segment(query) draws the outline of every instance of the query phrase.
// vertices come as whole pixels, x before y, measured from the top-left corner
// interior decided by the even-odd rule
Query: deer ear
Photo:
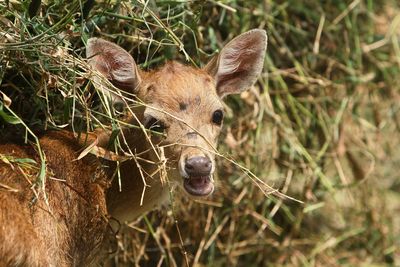
[[[256,81],[258,76],[261,74],[263,66],[267,44],[267,35],[264,30],[254,29],[238,36],[229,42],[221,51],[218,56],[214,57],[204,68],[209,74],[215,78],[216,82],[217,93],[220,97],[224,97],[225,95],[239,93],[251,87]]]
[[[141,80],[137,66],[131,55],[118,45],[99,38],[89,38],[86,49],[86,54],[89,64],[103,75],[116,87],[122,90],[132,93],[137,93]],[[116,98],[115,94],[112,98]]]

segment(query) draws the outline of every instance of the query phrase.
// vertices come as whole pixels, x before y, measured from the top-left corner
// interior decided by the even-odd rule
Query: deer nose
[[[210,174],[212,167],[212,163],[210,159],[206,157],[202,156],[198,156],[187,159],[185,163],[185,169],[186,173],[190,176],[206,176]]]

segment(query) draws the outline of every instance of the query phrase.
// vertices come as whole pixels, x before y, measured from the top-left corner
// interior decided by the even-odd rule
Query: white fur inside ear
[[[241,58],[243,58],[246,56],[250,57],[250,56],[255,54],[257,53],[256,49],[253,48],[255,47],[249,47],[247,43],[245,42],[236,42],[238,43],[234,45],[236,46],[226,47],[223,52],[223,57],[221,57],[219,66],[218,73],[222,75],[232,73],[238,70],[240,65],[242,62]]]
[[[222,97],[229,94],[239,93],[251,87],[256,81],[262,71],[267,43],[267,36],[265,31],[256,29],[242,34],[235,38],[223,48],[218,58],[218,66],[215,75],[218,93]]]
[[[233,47],[234,48],[230,48],[226,49],[224,57],[222,58],[221,59],[218,70],[218,74],[220,75],[224,75],[233,73],[238,70],[239,66],[240,66],[239,57],[239,53],[240,49]]]
[[[87,56],[89,60],[88,61],[91,66],[98,71],[119,89],[135,93],[138,86],[141,80],[138,71],[137,67],[131,55],[122,48],[115,44],[100,38],[92,38],[88,40],[86,51]]]
[[[132,65],[132,61],[124,55],[122,54],[116,54],[114,58],[114,62],[110,64],[114,66],[118,66],[117,68],[115,67],[113,68],[109,66],[111,69],[112,78],[121,82],[130,82],[131,80],[136,78],[134,73],[133,70],[134,66]]]

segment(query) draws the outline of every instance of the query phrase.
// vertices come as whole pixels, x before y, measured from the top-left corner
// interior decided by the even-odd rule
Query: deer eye
[[[212,122],[215,124],[220,125],[222,124],[223,116],[223,111],[219,109],[215,111],[214,112],[212,116]]]
[[[144,124],[145,128],[154,132],[163,133],[165,129],[165,124],[159,120],[151,116],[149,116],[145,118]]]

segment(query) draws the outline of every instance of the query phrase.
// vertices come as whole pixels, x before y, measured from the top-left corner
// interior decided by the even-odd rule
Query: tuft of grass
[[[219,147],[219,185],[212,199],[194,201],[174,195],[173,206],[161,212],[154,212],[129,225],[130,230],[118,236],[118,254],[113,256],[116,263],[131,263],[142,266],[241,266],[400,265],[400,222],[399,217],[400,203],[398,169],[400,162],[400,82],[400,7],[397,1],[391,0],[286,1],[229,0],[223,1],[140,0],[130,1],[10,1],[0,2],[0,139],[9,141],[12,135],[35,141],[35,134],[50,129],[67,127],[77,132],[91,131],[99,126],[109,129],[116,135],[122,123],[118,115],[108,108],[106,98],[95,92],[88,81],[90,75],[84,58],[84,46],[89,37],[98,36],[111,40],[128,50],[143,69],[154,68],[168,60],[177,59],[200,67],[228,40],[250,28],[265,28],[269,36],[268,52],[264,71],[257,84],[250,91],[228,99],[226,126]],[[302,203],[269,195],[259,187],[263,184],[270,185]],[[255,183],[250,177],[261,179]]]

